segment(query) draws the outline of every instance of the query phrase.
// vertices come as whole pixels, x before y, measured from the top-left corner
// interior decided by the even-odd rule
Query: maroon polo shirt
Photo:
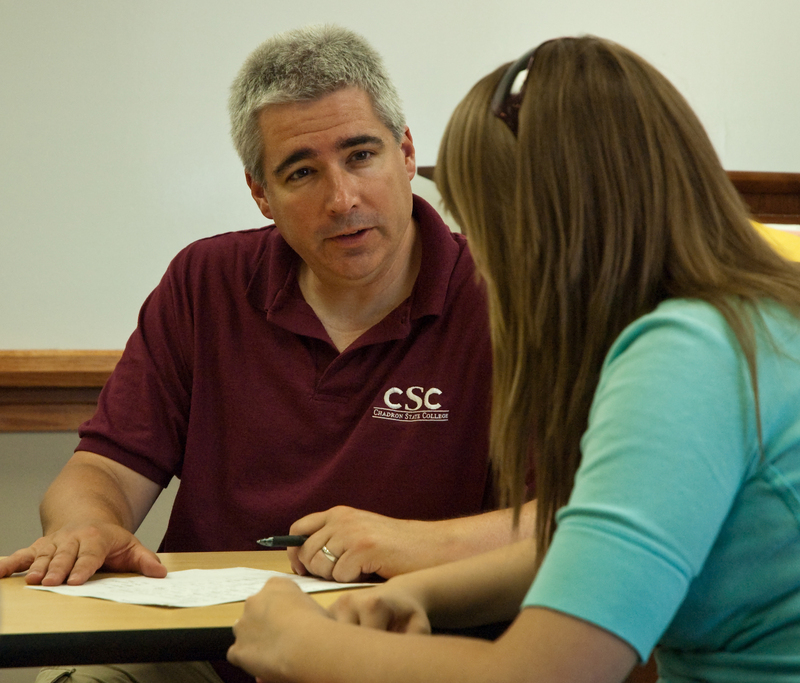
[[[161,551],[215,551],[257,549],[256,538],[285,532],[301,516],[342,504],[400,518],[438,519],[480,512],[490,499],[487,453],[491,358],[485,298],[463,236],[452,233],[427,203],[415,196],[414,215],[420,228],[422,266],[411,296],[340,355],[303,297],[297,283],[298,258],[273,226],[201,239],[180,252],[141,309],[138,325],[100,397],[97,413],[81,427],[79,448],[112,458],[164,487],[176,475],[181,482]]]

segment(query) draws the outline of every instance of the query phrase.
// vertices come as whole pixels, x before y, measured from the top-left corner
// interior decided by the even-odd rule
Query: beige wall
[[[666,2],[571,0],[459,0],[410,0],[391,13],[376,11],[374,0],[308,0],[301,2],[186,0],[128,2],[41,0],[0,2],[0,236],[0,349],[121,349],[134,324],[141,303],[160,278],[169,260],[189,242],[204,236],[266,224],[249,195],[240,164],[229,140],[226,104],[230,83],[247,53],[271,33],[307,23],[333,21],[362,32],[382,54],[400,92],[421,164],[433,165],[444,126],[454,107],[479,77],[545,39],[560,35],[591,33],[614,39],[642,54],[670,77],[696,110],[729,170],[800,172],[800,100],[796,66],[800,60],[800,2],[792,0],[673,0]]]

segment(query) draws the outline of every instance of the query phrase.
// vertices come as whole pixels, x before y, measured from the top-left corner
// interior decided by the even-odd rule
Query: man
[[[513,540],[509,512],[490,511],[491,488],[486,457],[491,360],[485,300],[462,236],[451,234],[431,207],[410,193],[416,154],[394,90],[376,53],[359,36],[340,28],[302,29],[268,40],[250,56],[233,85],[230,103],[233,136],[253,199],[275,226],[203,239],[180,252],[141,310],[138,326],[100,398],[96,415],[82,427],[78,449],[46,494],[41,507],[44,537],[0,563],[0,576],[28,569],[28,583],[82,583],[101,567],[162,577],[167,571],[132,535],[171,476],[181,478],[162,551],[252,550],[261,536],[289,533],[310,535],[303,548],[290,550],[294,570],[348,582],[367,574],[392,575],[478,552]],[[531,529],[532,510],[522,520],[523,534]]]

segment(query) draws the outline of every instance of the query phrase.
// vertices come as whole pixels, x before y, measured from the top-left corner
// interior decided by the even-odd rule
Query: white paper
[[[278,577],[291,579],[306,593],[326,591],[373,585],[368,583],[340,583],[312,577],[292,575],[273,571],[239,567],[220,569],[194,569],[171,572],[164,578],[154,578],[141,576],[97,578],[78,586],[26,586],[31,589],[55,592],[65,595],[98,598],[122,603],[176,607],[197,607],[241,601],[258,592],[269,578]]]

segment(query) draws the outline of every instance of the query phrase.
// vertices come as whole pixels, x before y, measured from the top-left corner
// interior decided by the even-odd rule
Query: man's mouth
[[[361,228],[355,229],[336,235],[332,239],[337,241],[346,242],[356,241],[360,238],[368,233],[373,228],[368,227],[366,228]]]

